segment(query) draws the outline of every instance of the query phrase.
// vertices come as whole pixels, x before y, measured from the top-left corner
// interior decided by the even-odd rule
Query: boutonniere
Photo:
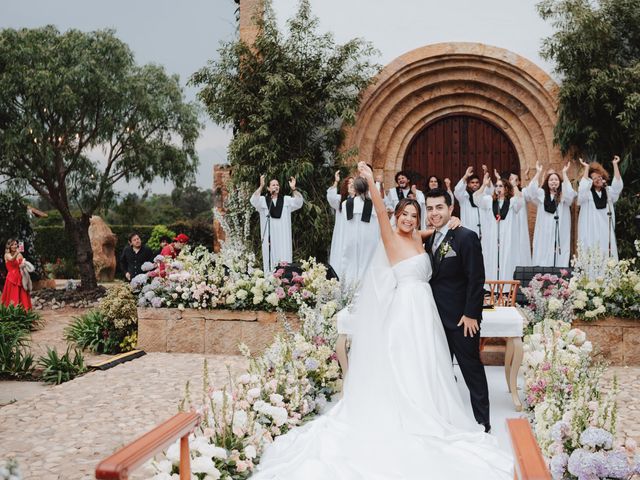
[[[445,242],[442,242],[438,249],[439,254],[441,257],[445,257],[446,255],[452,248],[449,242],[447,241],[443,241]]]

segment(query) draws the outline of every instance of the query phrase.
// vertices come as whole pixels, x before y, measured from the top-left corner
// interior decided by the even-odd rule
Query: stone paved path
[[[23,398],[16,392],[8,394],[19,401],[0,408],[0,459],[15,456],[20,463],[24,479],[57,480],[93,479],[97,463],[124,445],[176,413],[178,402],[183,398],[185,382],[190,379],[193,398],[201,392],[203,360],[204,355],[153,353],[105,371],[96,371],[59,386],[44,388]],[[640,443],[640,406],[636,401],[640,396],[640,367],[611,367],[606,374],[609,380],[616,374],[620,388],[618,401],[619,428],[618,437],[630,436]],[[72,309],[44,311],[45,327],[32,335],[32,349],[37,356],[46,352],[46,346],[55,346],[59,352],[67,348],[61,334],[73,315],[80,315],[82,310]],[[207,356],[211,381],[218,387],[227,381],[229,366],[234,377],[246,368],[246,362],[242,357],[228,356]],[[15,382],[2,382],[0,389],[12,389]],[[101,357],[85,353],[88,363]],[[145,478],[140,471],[134,478]]]
[[[56,480],[93,479],[95,467],[99,461],[177,412],[177,406],[183,395],[186,381],[191,380],[191,391],[194,396],[201,392],[203,363],[203,355],[152,353],[140,358],[105,371],[96,371],[64,384],[46,390],[40,395],[0,408],[0,457],[14,456],[18,459],[25,479]],[[210,379],[217,386],[228,380],[227,364],[234,377],[246,368],[245,358],[230,356],[208,356]]]

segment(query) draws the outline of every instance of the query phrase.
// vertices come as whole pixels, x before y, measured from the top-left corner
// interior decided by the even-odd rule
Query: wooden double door
[[[499,173],[512,172],[520,174],[520,164],[518,156],[512,143],[503,131],[493,124],[481,118],[467,115],[451,115],[432,122],[414,136],[404,156],[403,170],[411,173],[420,189],[426,189],[426,181],[429,176],[435,175],[441,179],[450,178],[452,182],[452,189],[464,173],[468,166],[473,166],[476,174],[482,176],[482,164],[487,165],[492,176],[494,167]]]

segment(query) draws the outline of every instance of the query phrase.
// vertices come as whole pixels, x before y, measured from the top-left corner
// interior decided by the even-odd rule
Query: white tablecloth
[[[521,337],[523,333],[523,319],[519,311],[514,307],[495,307],[497,308],[483,310],[483,319],[481,323],[481,337]]]
[[[481,323],[481,337],[521,337],[523,333],[523,319],[518,310],[514,307],[497,307],[493,309],[483,310],[483,319]],[[337,325],[338,333],[348,335],[353,333],[350,323],[351,316],[346,308],[337,313]]]

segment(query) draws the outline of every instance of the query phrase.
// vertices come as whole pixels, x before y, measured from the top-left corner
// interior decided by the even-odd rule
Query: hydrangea
[[[149,262],[144,262],[142,266],[141,265],[141,270],[144,272],[148,272],[155,269],[156,267],[157,266],[153,263]]]
[[[593,427],[589,427],[583,431],[580,436],[580,443],[584,446],[594,448],[600,447],[606,449],[612,449],[613,437],[611,433],[601,428]]]
[[[564,452],[560,453],[551,458],[550,465],[550,471],[554,480],[562,480],[566,471],[569,459],[569,455]]]
[[[629,463],[626,451],[624,450],[614,450],[616,451],[607,452],[606,457],[606,461],[604,465],[604,476],[619,479],[623,479],[627,478],[631,475],[633,468]]]

